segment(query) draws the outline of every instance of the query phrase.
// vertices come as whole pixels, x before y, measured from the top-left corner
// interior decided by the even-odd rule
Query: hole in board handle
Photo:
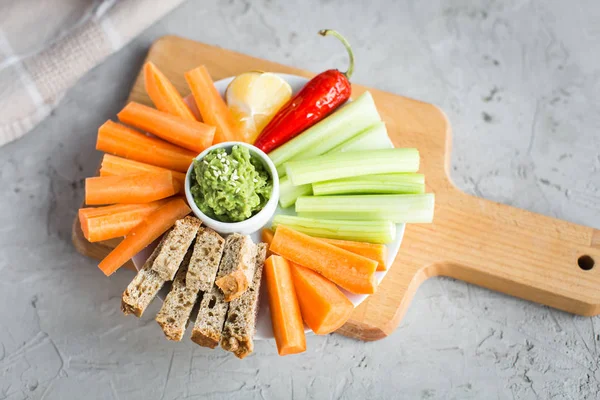
[[[595,263],[594,259],[591,256],[587,255],[583,255],[579,257],[577,262],[579,266],[582,270],[590,270],[594,267]]]

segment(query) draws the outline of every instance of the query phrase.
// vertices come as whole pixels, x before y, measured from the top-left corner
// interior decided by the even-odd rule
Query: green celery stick
[[[391,149],[373,150],[358,152],[348,152],[325,155],[310,159],[297,161],[291,161],[285,164],[287,173],[294,186],[311,183],[357,176],[377,174],[392,173],[417,172],[419,168],[419,152],[415,149],[407,148],[403,149]]]
[[[363,134],[373,132],[380,134],[383,132],[387,138],[387,131],[383,122],[380,121],[362,130],[357,130],[356,127],[352,127],[352,129],[348,129],[329,136],[302,152],[298,154],[288,161],[293,161],[313,158],[323,154],[329,153],[334,149]],[[368,149],[359,149],[363,151]]]
[[[304,217],[310,217],[319,219],[342,220],[389,220],[396,223],[432,223],[434,211],[434,193],[424,194],[386,195],[369,195],[329,196],[305,196],[297,198],[295,209],[298,214]]]
[[[396,225],[389,221],[354,221],[332,220],[321,220],[308,218],[304,218],[279,214],[274,217],[272,226],[276,229],[277,225],[284,225],[303,233],[312,236],[344,240],[349,240],[383,244],[391,242],[395,240],[396,232]]]
[[[281,178],[279,184],[280,191],[279,202],[282,208],[286,208],[292,206],[295,202],[298,197],[312,194],[312,185],[309,184],[297,186],[292,185],[290,179],[286,176]]]
[[[425,192],[424,175],[413,173],[399,173],[397,174],[380,174],[346,178],[339,179],[314,183],[312,185],[312,191],[315,196],[349,194],[420,194]]]
[[[362,131],[357,133],[351,130],[346,131],[353,135],[350,139],[346,140],[349,135],[339,134],[333,136],[302,153],[298,154],[289,161],[296,161],[315,157],[324,154],[330,154],[351,151],[358,151],[384,149],[393,148],[393,145],[387,134],[387,131],[384,123],[380,121]],[[282,177],[286,175],[285,167],[285,163],[277,167],[278,175]]]
[[[378,122],[357,135],[353,138],[345,142],[330,150],[327,154],[353,151],[372,150],[394,148],[387,134],[384,122]],[[278,168],[278,172],[280,177],[280,203],[281,207],[285,208],[293,205],[297,198],[304,195],[308,195],[312,194],[312,188],[310,184],[301,185],[297,186],[293,186],[290,180],[285,175],[285,164]]]
[[[269,156],[278,169],[284,163],[300,154],[315,148],[319,148],[321,152],[314,155],[322,154],[346,140],[354,136],[377,122],[381,120],[376,108],[372,97],[369,92],[365,92],[355,100],[349,102],[329,116],[322,120],[291,140],[269,153]]]
[[[387,149],[394,147],[387,134],[386,128],[384,122],[378,122],[352,138],[330,150],[327,154],[338,153],[342,152]]]

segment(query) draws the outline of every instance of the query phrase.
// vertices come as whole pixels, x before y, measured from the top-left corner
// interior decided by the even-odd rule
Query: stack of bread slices
[[[166,283],[172,281],[171,288],[156,318],[168,340],[180,341],[183,337],[195,305],[200,303],[190,339],[202,346],[213,348],[220,344],[222,348],[233,353],[241,359],[252,353],[261,279],[267,247],[264,243],[254,244],[250,237],[234,233],[225,239],[211,229],[202,227],[199,219],[188,216],[176,222],[172,229],[165,234],[159,244],[124,292],[122,299],[122,312],[140,317],[151,302]]]

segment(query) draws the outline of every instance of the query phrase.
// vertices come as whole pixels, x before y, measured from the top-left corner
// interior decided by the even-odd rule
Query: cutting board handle
[[[595,229],[544,216],[505,205],[467,195],[454,188],[437,212],[434,228],[442,236],[435,239],[436,247],[428,264],[417,273],[416,280],[423,280],[431,276],[441,275],[455,278],[507,294],[543,304],[572,313],[589,316],[600,314],[600,231]]]

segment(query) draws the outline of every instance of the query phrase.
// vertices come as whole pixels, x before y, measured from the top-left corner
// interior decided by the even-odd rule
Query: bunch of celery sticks
[[[269,154],[277,168],[280,178],[280,204],[282,208],[295,207],[296,215],[277,214],[273,221],[273,227],[284,225],[313,236],[377,243],[388,243],[395,240],[397,223],[429,223],[433,221],[434,205],[434,193],[425,193],[425,176],[418,173],[420,161],[419,150],[410,148],[394,148],[370,93],[366,92],[359,97]]]

